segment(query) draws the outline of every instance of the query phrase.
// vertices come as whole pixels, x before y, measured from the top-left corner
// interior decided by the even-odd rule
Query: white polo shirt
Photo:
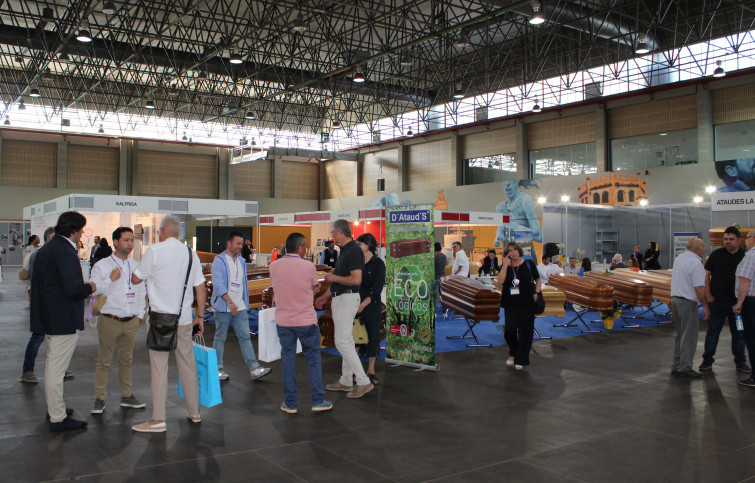
[[[171,237],[166,240],[150,246],[143,255],[140,265],[134,272],[137,277],[146,281],[150,308],[155,312],[177,314],[179,310],[179,304],[189,262],[189,249],[175,237]],[[191,306],[194,300],[193,287],[203,285],[205,280],[197,253],[192,250],[193,264],[186,288],[179,325],[189,325],[193,322]],[[203,306],[200,311],[204,310]]]
[[[684,298],[691,301],[697,301],[698,299],[694,289],[696,287],[705,287],[705,271],[701,257],[691,251],[687,250],[676,258],[673,264],[673,269],[671,283],[671,296]]]
[[[124,261],[112,254],[110,257],[100,260],[92,269],[90,280],[96,284],[97,290],[94,295],[103,295],[107,296],[106,302],[102,308],[101,313],[122,317],[137,317],[143,319],[146,311],[146,296],[145,283],[133,284],[131,280],[131,274],[139,267],[139,263],[130,258]],[[113,283],[109,275],[115,269],[120,269],[121,277]]]
[[[469,273],[469,262],[467,257],[463,249],[455,252],[454,256],[454,260],[451,274],[454,276],[468,277]],[[457,274],[457,269],[461,266],[461,271]]]

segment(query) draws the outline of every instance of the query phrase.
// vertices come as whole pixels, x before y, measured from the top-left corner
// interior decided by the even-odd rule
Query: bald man
[[[705,251],[705,242],[699,238],[693,238],[688,241],[685,252],[679,255],[674,262],[671,284],[671,303],[674,320],[674,353],[671,373],[676,375],[694,378],[703,378],[700,373],[692,369],[692,365],[697,345],[700,317],[699,319],[698,301],[703,305],[705,320],[709,319],[710,313],[705,294],[705,272],[702,262],[702,257]]]

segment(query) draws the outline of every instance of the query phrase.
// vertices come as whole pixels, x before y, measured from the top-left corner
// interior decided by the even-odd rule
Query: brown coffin
[[[441,281],[441,289],[442,295],[441,304],[446,307],[475,321],[488,320],[496,322],[499,320],[500,296],[496,291],[491,290],[481,283],[472,279],[461,277],[451,277]]]
[[[394,258],[398,258],[423,253],[430,253],[430,240],[426,238],[422,239],[412,239],[395,241],[390,243],[390,256]]]
[[[670,272],[666,271],[642,271],[636,272],[629,269],[614,269],[614,276],[618,276],[623,278],[640,280],[649,283],[653,286],[653,299],[662,303],[670,304],[670,291],[671,279]]]
[[[562,291],[568,301],[586,307],[592,311],[613,310],[614,294],[614,288],[600,283],[592,283],[579,276],[562,274],[552,274],[549,278],[549,285]]]
[[[547,316],[565,317],[564,303],[566,300],[565,294],[563,292],[556,288],[548,286],[542,286],[542,292],[545,302],[545,308],[544,312],[536,317],[549,317]]]
[[[711,245],[715,247],[723,247],[724,245],[723,238],[726,227],[719,227],[715,228],[711,228],[709,231],[709,237]],[[740,242],[740,246],[745,247],[745,237],[750,231],[755,230],[755,227],[743,227],[739,229],[741,234]]]
[[[637,307],[643,307],[652,305],[653,297],[653,285],[638,279],[632,279],[614,275],[608,275],[597,272],[587,272],[584,278],[590,280],[610,286],[614,288],[614,296],[616,300],[622,303]]]

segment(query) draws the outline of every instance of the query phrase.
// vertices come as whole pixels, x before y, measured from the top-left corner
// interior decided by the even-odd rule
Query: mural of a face
[[[519,191],[518,184],[518,180],[514,180],[510,181],[504,181],[504,191],[508,199],[510,199],[516,196]]]

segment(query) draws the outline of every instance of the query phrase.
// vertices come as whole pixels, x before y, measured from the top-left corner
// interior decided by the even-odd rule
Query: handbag
[[[356,318],[353,325],[352,332],[355,344],[367,344],[369,340],[367,330],[364,324],[360,318]]]
[[[146,343],[148,349],[163,352],[173,352],[177,345],[177,328],[181,316],[183,303],[187,286],[193,263],[193,259],[191,249],[187,246],[189,254],[189,264],[184,285],[178,314],[173,314],[161,313],[149,310],[149,329],[147,334]]]
[[[30,276],[29,271],[25,268],[23,268],[19,271],[18,276],[19,280],[20,280],[24,281],[29,280]]]
[[[539,315],[543,313],[545,309],[545,301],[543,297],[542,291],[536,291],[537,284],[532,276],[532,271],[529,266],[528,261],[529,260],[525,260],[525,265],[530,273],[531,277],[531,282],[533,293],[536,293],[538,295],[537,300],[533,302],[534,307],[533,311],[534,315]]]

